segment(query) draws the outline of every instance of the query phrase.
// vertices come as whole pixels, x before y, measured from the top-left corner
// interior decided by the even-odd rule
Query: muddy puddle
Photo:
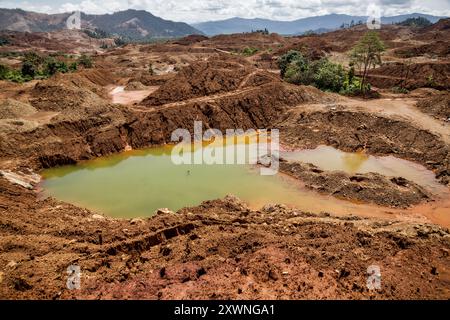
[[[390,156],[376,157],[362,152],[350,153],[341,151],[329,146],[320,146],[315,149],[286,152],[280,153],[285,160],[296,161],[313,164],[325,171],[343,171],[349,174],[354,174],[358,173],[362,174],[371,172],[380,174],[391,177],[402,177],[416,183],[421,186],[426,188],[434,194],[444,194],[448,189],[437,181],[433,172],[422,166],[413,162]]]
[[[116,86],[118,87],[109,88],[109,94],[113,103],[126,105],[129,104],[137,103],[141,101],[156,90],[159,87],[149,87],[145,90],[125,90],[125,86]]]
[[[267,204],[281,203],[303,211],[316,213],[327,212],[339,215],[352,215],[389,218],[412,221],[433,222],[450,227],[448,189],[438,184],[431,172],[420,166],[407,161],[390,157],[373,157],[362,154],[349,154],[327,147],[321,147],[317,149],[292,152],[282,152],[282,157],[312,163],[327,170],[343,170],[347,172],[377,172],[391,176],[404,176],[428,188],[445,192],[444,199],[407,209],[392,209],[369,204],[351,202],[320,194],[307,189],[298,180],[282,174],[271,176],[262,176],[257,166],[236,164],[230,165],[176,165],[171,160],[172,145],[167,145],[162,147],[129,151],[116,155],[83,162],[74,166],[66,166],[47,170],[42,173],[43,179],[41,185],[43,197],[48,196],[115,217],[121,218],[150,217],[157,208],[168,208],[174,211],[184,207],[195,206],[206,200],[221,198],[229,194],[235,195],[248,203],[251,208],[258,209]],[[203,149],[219,148],[217,144],[211,144]],[[244,143],[238,141],[237,145]]]

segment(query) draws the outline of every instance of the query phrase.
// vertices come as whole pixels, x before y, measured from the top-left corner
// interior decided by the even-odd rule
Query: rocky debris
[[[143,104],[149,106],[158,106],[164,104],[180,101],[192,98],[199,97],[236,90],[245,77],[250,74],[252,70],[245,61],[234,60],[230,59],[226,60],[210,59],[210,60],[196,62],[184,68],[172,79],[163,84],[158,90],[143,101]],[[242,63],[246,64],[245,68]]]
[[[324,171],[313,165],[299,162],[280,162],[280,169],[281,171],[294,177],[301,180],[307,188],[326,194],[349,200],[355,200],[374,203],[380,205],[392,207],[400,207],[405,208],[431,199],[432,195],[426,190],[415,183],[402,178],[394,177],[390,178],[376,173],[356,174],[352,175],[339,171]]]
[[[442,228],[425,224],[420,225],[373,219],[350,220],[330,215],[305,214],[279,205],[266,206],[263,210],[252,210],[236,197],[228,196],[220,200],[207,201],[196,207],[183,209],[176,214],[165,212],[138,223],[127,220],[103,219],[90,219],[93,214],[89,211],[48,199],[36,203],[34,192],[22,189],[0,178],[0,225],[0,261],[5,265],[14,260],[14,266],[3,269],[0,284],[0,297],[8,299],[39,299],[52,297],[59,291],[58,299],[210,299],[249,299],[360,299],[374,297],[381,299],[448,299],[447,283],[441,274],[447,264],[448,256],[442,253],[450,251],[449,232]],[[80,266],[83,276],[80,290],[72,291],[66,289],[66,268],[75,262]],[[382,266],[382,290],[370,291],[366,286],[366,269],[373,264]],[[417,231],[430,230],[429,237],[417,237]],[[14,240],[25,231],[27,235],[18,246]],[[429,270],[430,283],[428,276],[421,276],[422,270]],[[398,277],[398,273],[407,273],[411,277]]]
[[[280,204],[268,205],[259,210],[252,210],[234,196],[205,202],[196,207],[182,209],[176,215],[165,209],[149,219],[113,219],[51,199],[40,200],[23,177],[1,175],[0,180],[0,266],[0,298],[11,299],[135,298],[158,299],[337,299],[449,299],[447,277],[449,246],[449,231],[438,226],[349,216],[337,217],[330,213],[317,215],[292,209]],[[276,48],[293,45],[318,58],[326,51],[347,52],[366,30],[356,27],[319,36],[283,38],[277,35],[245,34],[219,36],[202,40],[201,45],[159,44],[148,46],[129,45],[96,57],[96,68],[57,76],[27,85],[0,84],[2,97],[11,97],[17,100],[1,101],[0,148],[3,172],[18,174],[19,170],[8,171],[4,168],[30,167],[38,169],[76,162],[133,148],[141,148],[167,142],[173,130],[180,127],[191,128],[194,120],[202,120],[206,126],[222,129],[235,128],[281,128],[281,139],[287,146],[312,149],[323,143],[347,151],[366,150],[369,154],[386,155],[391,154],[427,165],[444,184],[450,178],[448,145],[435,135],[396,118],[363,112],[348,112],[333,105],[341,98],[309,87],[284,84],[275,73],[257,69],[276,67]],[[403,179],[364,175],[343,176],[306,168],[305,173],[312,189],[354,198],[361,192],[365,201],[380,201],[369,191],[384,192],[388,205],[407,205],[427,198],[417,189],[417,197],[411,195],[416,186]],[[147,99],[144,106],[111,106],[107,97],[108,89],[119,75],[131,86],[162,86]],[[432,81],[443,88],[448,82],[448,63],[414,64],[413,87]],[[394,40],[400,35],[410,37],[418,35],[403,27],[387,26],[379,33],[392,49],[404,45]],[[67,265],[79,264],[84,274],[81,291],[68,291],[66,287]],[[381,265],[383,289],[373,292],[366,287],[367,266]],[[381,84],[387,87],[404,76],[399,65],[391,64],[384,67],[389,76],[373,73]],[[43,123],[18,118],[32,116],[35,111],[51,112],[53,116]],[[259,48],[259,54],[246,58],[228,54],[223,51],[241,52],[246,47]],[[310,112],[304,104],[332,104],[325,112]],[[439,39],[441,29],[424,31],[429,39]],[[148,61],[155,62],[155,70],[165,74],[151,75]],[[345,186],[338,185],[339,180],[347,181]],[[431,111],[434,100],[426,106]]]
[[[136,81],[132,81],[133,82],[129,82],[127,85],[124,89],[125,90],[130,91],[141,90],[145,90],[149,88],[141,83],[142,82]]]
[[[109,72],[103,68],[84,70],[76,73],[62,74],[57,74],[53,77],[49,79],[37,82],[30,94],[31,94],[30,103],[37,109],[43,111],[65,111],[69,110],[73,112],[80,108],[90,108],[102,105],[106,105],[107,91],[105,87],[114,83],[114,76]]]
[[[442,92],[420,100],[416,106],[423,112],[431,115],[440,120],[449,121],[450,117],[450,92]]]
[[[196,43],[201,42],[208,39],[209,38],[203,35],[190,35],[176,40],[173,43],[181,45],[188,46]]]
[[[441,137],[418,127],[403,119],[394,119],[385,116],[367,112],[357,112],[338,108],[334,110],[303,110],[299,108],[290,110],[281,116],[281,121],[274,126],[280,129],[281,142],[293,148],[306,149],[313,149],[320,145],[327,145],[344,151],[353,152],[364,150],[369,154],[376,155],[391,155],[420,163],[436,173],[436,177],[446,184],[450,181],[450,146],[443,141]]]
[[[35,185],[39,183],[41,179],[39,175],[34,173],[30,171],[26,173],[22,172],[12,172],[8,170],[4,171],[0,169],[0,177],[3,177],[2,176],[10,182],[14,184],[31,190],[34,189]]]
[[[374,87],[381,88],[404,87],[411,90],[422,87],[430,87],[441,90],[448,90],[450,81],[450,62],[437,61],[439,62],[431,62],[415,63],[408,65],[402,62],[386,64],[376,69],[372,70],[368,76],[368,80]],[[410,76],[405,84],[405,79],[407,72]]]
[[[450,55],[450,42],[443,40],[439,41],[439,40],[432,43],[416,45],[409,45],[395,49],[394,54],[399,57],[406,58],[416,57],[425,55],[430,56],[437,57],[435,56],[441,57],[445,57]]]
[[[174,212],[167,208],[161,208],[157,210],[156,210],[154,214],[157,215],[173,214],[174,214]]]

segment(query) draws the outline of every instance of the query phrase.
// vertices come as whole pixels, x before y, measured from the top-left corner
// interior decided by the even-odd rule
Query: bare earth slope
[[[172,213],[165,210],[148,219],[114,219],[53,199],[41,199],[38,190],[39,173],[42,169],[77,162],[124,151],[169,143],[173,129],[181,128],[192,129],[194,122],[201,120],[206,128],[280,129],[282,146],[287,149],[303,149],[326,145],[348,152],[364,151],[369,155],[393,156],[415,162],[432,171],[446,191],[450,180],[450,129],[447,118],[448,92],[422,88],[406,95],[392,94],[389,81],[403,77],[396,66],[407,61],[395,53],[396,48],[431,44],[430,35],[445,42],[445,21],[431,28],[417,30],[395,26],[383,28],[382,38],[391,46],[386,56],[388,64],[372,74],[388,88],[380,91],[383,99],[365,100],[323,92],[313,87],[291,85],[281,80],[275,66],[278,55],[290,49],[301,48],[316,58],[327,55],[334,59],[345,59],[345,53],[364,31],[357,28],[316,36],[284,38],[277,35],[243,34],[210,38],[198,37],[151,45],[130,45],[94,55],[95,67],[22,84],[0,81],[0,299],[69,299],[74,298],[105,299],[131,298],[144,299],[449,299],[450,287],[448,200],[402,177],[390,177],[372,173],[354,175],[322,170],[307,163],[281,163],[281,169],[315,192],[342,199],[364,211],[357,216],[327,211],[316,215],[279,204],[269,204],[259,209],[251,209],[233,196],[204,203]],[[428,87],[423,72],[440,64],[435,81],[448,87],[448,62],[443,55],[433,62],[425,50],[413,50],[416,71],[410,79],[413,86]],[[66,290],[67,266],[78,264],[82,270],[82,291]],[[382,272],[382,290],[370,291],[366,287],[367,267],[379,265]],[[258,54],[248,57],[239,52],[250,46],[259,48]],[[6,57],[11,66],[21,62]],[[117,91],[126,98],[117,101]],[[377,216],[370,208],[384,214]]]

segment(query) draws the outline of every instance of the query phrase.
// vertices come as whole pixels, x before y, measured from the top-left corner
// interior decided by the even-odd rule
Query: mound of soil
[[[173,43],[186,46],[190,45],[210,39],[206,36],[202,35],[190,35],[185,37],[184,37],[173,42]]]
[[[103,87],[112,83],[113,79],[112,75],[105,71],[101,71],[97,69],[91,70],[83,70],[82,72],[69,74],[58,74],[47,80],[38,82],[31,93],[32,98],[31,102],[33,106],[40,110],[47,111],[59,111],[68,109],[75,110],[105,104],[104,98],[108,95]]]
[[[180,210],[178,214],[161,213],[149,219],[115,220],[50,199],[37,201],[35,192],[11,184],[0,177],[0,261],[0,298],[6,299],[253,299],[448,299],[448,256],[450,247],[448,230],[425,224],[408,224],[391,221],[363,219],[355,217],[337,218],[328,214],[314,215],[289,209],[281,205],[270,205],[254,212],[236,198],[230,196],[222,200],[208,201],[197,207]],[[382,273],[382,289],[372,291],[367,288],[367,268],[371,265],[379,265]],[[81,271],[81,290],[67,290],[67,268],[71,265],[78,265]],[[409,277],[398,277],[406,273]]]
[[[246,48],[254,48],[260,50],[268,49],[272,48],[276,48],[284,44],[288,43],[288,39],[275,33],[267,35],[261,33],[255,32],[254,33],[221,35],[217,35],[203,42],[202,45],[211,47],[216,48],[220,50],[239,52]]]
[[[132,81],[128,83],[124,90],[130,91],[139,90],[145,90],[149,88],[141,83],[142,82],[136,81]]]
[[[355,200],[369,202],[388,207],[400,207],[405,208],[414,205],[431,198],[431,194],[423,188],[415,183],[399,177],[386,177],[376,173],[358,174],[350,175],[344,172],[338,171],[324,171],[311,164],[307,164],[298,162],[280,162],[280,170],[283,172],[301,180],[305,184],[307,188],[326,194],[349,200]]]
[[[80,30],[68,30],[63,30],[46,33],[47,32],[36,32],[32,33],[28,32],[4,31],[0,32],[0,37],[7,39],[11,43],[4,48],[8,50],[27,50],[55,52],[77,53],[95,52],[100,51],[102,46],[114,47],[115,45],[114,39],[95,39],[90,37],[84,32]]]
[[[352,49],[352,48],[364,35],[367,31],[366,24],[360,26],[356,26],[351,28],[342,29],[326,33],[311,37],[313,39],[322,39],[327,47],[331,47],[332,51],[344,53]],[[384,25],[378,32],[381,40],[388,44],[391,49],[395,44],[394,40],[397,38],[403,33],[411,33],[410,29],[411,28],[393,25]],[[307,40],[312,42],[312,48],[317,48],[314,44],[315,40]]]
[[[14,119],[23,117],[28,116],[37,112],[37,110],[32,106],[26,103],[20,102],[16,100],[11,99],[8,99],[0,101],[0,119]]]
[[[423,112],[431,115],[441,120],[450,121],[450,92],[443,92],[443,93],[426,98],[419,101],[416,106]]]
[[[289,45],[283,47],[276,51],[276,55],[282,55],[286,53],[291,50],[295,50],[301,52],[305,56],[312,60],[318,60],[326,56],[326,54],[331,52],[333,48],[332,47],[329,42],[324,39],[317,37],[301,37],[295,39],[295,42]]]
[[[411,46],[402,47],[394,50],[394,54],[399,57],[404,58],[418,57],[419,56],[428,55],[434,57],[445,57],[450,55],[450,41],[437,41],[432,43],[423,45]]]
[[[255,70],[249,66],[247,62],[239,59],[229,59],[225,60],[213,59],[206,61],[202,61],[196,62],[182,69],[176,76],[165,83],[155,92],[143,101],[143,105],[150,106],[157,106],[169,103],[226,92],[232,91],[242,87],[243,82],[250,79],[245,78],[250,75]],[[266,83],[274,80],[275,76],[261,71],[261,74],[266,73],[253,79],[253,83],[258,84]]]
[[[148,72],[139,72],[141,73],[134,74],[132,78],[130,79],[128,83],[135,82],[139,82],[146,86],[160,86],[167,82],[169,80],[174,78],[176,74],[175,73],[171,73],[160,75],[152,75]]]
[[[67,109],[72,109],[87,108],[93,105],[104,103],[103,99],[91,91],[82,87],[58,83],[54,83],[53,81],[44,81],[38,83],[35,87],[32,92],[33,99],[31,101],[32,105],[38,109],[44,111],[61,111]]]
[[[444,18],[446,19],[441,19],[436,23],[431,26],[422,29],[414,38],[416,40],[427,41],[425,42],[440,40],[448,40],[450,36],[450,18]]]
[[[392,155],[420,163],[434,171],[437,177],[444,183],[450,183],[450,148],[439,136],[416,127],[407,121],[389,118],[371,113],[357,112],[341,109],[336,105],[333,110],[308,110],[294,109],[281,116],[282,121],[274,126],[279,128],[283,142],[290,146],[302,149],[313,149],[321,145],[328,145],[344,151],[354,152],[364,150],[373,155]]]
[[[278,128],[276,124],[280,117],[288,109],[306,103],[319,102],[328,103],[337,101],[336,95],[324,93],[317,89],[312,87],[299,86],[287,84],[280,81],[226,93],[222,95],[207,97],[169,104],[148,112],[146,108],[144,111],[133,110],[133,116],[128,127],[130,145],[134,148],[141,148],[149,144],[162,144],[170,141],[171,133],[178,128],[184,128],[192,130],[194,121],[202,121],[206,128],[216,128],[223,131],[230,128],[250,129],[265,128]]]
[[[392,63],[386,64],[379,68],[370,71],[368,78],[368,81],[374,86],[378,88],[391,88],[397,86],[402,86],[408,89],[414,89],[422,87],[429,87],[441,90],[445,90],[450,88],[450,63],[446,62],[430,62],[426,63],[417,63],[409,65],[402,63]],[[405,83],[405,80],[408,73],[408,78]]]

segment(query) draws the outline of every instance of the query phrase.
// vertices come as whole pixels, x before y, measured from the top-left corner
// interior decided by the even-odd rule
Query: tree
[[[427,19],[423,17],[418,17],[416,18],[409,18],[401,22],[397,23],[397,25],[415,27],[427,27],[432,25],[432,23]]]
[[[381,54],[385,51],[385,47],[383,43],[380,39],[378,33],[374,31],[368,31],[360,40],[351,51],[350,58],[352,63],[359,68],[361,75],[362,73],[361,87],[361,91],[364,92],[365,91],[367,79],[370,69],[374,68],[378,65],[382,65]]]
[[[9,40],[5,38],[0,38],[0,46],[8,45],[9,44]]]
[[[413,65],[412,59],[410,58],[406,61],[405,66],[406,70],[405,71],[405,75],[400,86],[401,89],[406,89],[406,88],[409,78],[411,70],[411,66]]]
[[[297,51],[290,51],[284,55],[278,60],[283,79],[289,83],[301,85],[312,85],[322,90],[337,92],[340,92],[344,87],[345,82],[347,78],[344,68],[341,65],[333,63],[326,58],[314,61],[309,60]]]
[[[54,58],[50,57],[49,57],[46,62],[44,70],[45,74],[52,76],[53,75],[58,71],[58,64],[56,60]]]
[[[36,69],[34,64],[30,61],[25,61],[22,66],[21,72],[24,77],[29,77],[34,78],[36,74]]]
[[[281,56],[278,60],[278,65],[280,69],[281,75],[281,77],[284,77],[287,69],[290,63],[297,60],[301,60],[305,58],[303,56],[299,51],[291,50],[285,54]]]
[[[299,84],[310,85],[313,81],[313,73],[309,61],[300,54],[295,59],[290,62],[285,71],[284,78],[287,82],[295,84]]]

